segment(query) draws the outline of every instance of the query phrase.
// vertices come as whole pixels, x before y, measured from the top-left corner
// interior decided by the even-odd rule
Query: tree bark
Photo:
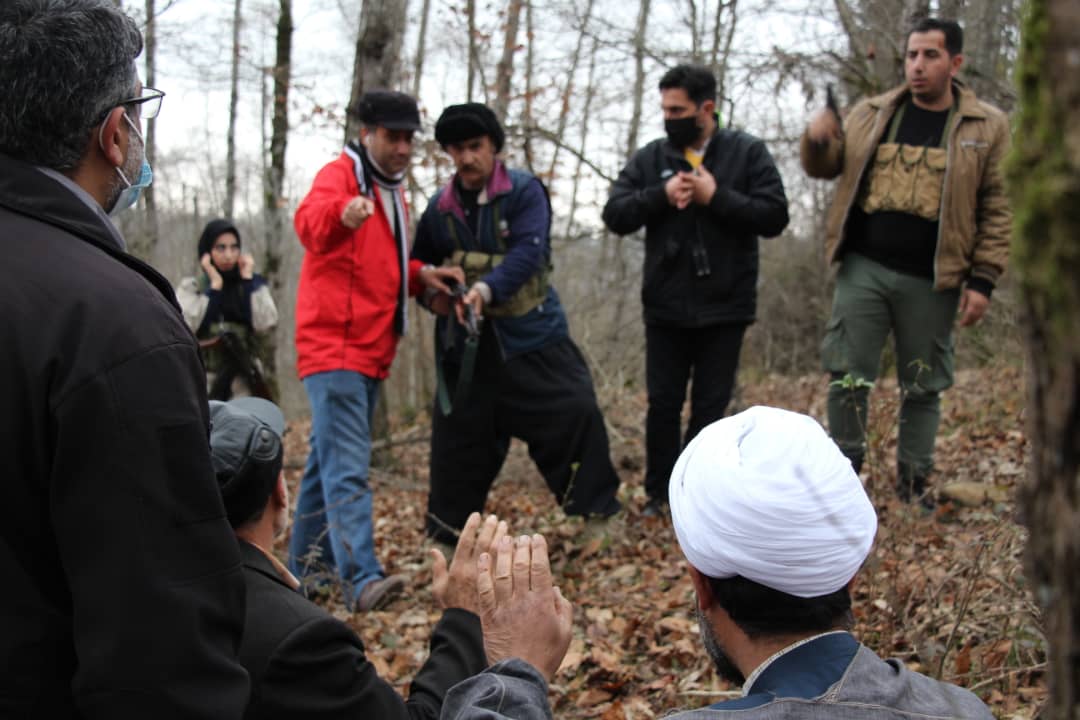
[[[467,60],[467,101],[472,103],[474,96],[475,78],[478,64],[476,40],[477,29],[476,26],[476,11],[475,0],[467,0],[466,5],[468,39],[467,48],[468,57]]]
[[[644,62],[646,51],[646,35],[650,4],[650,0],[640,0],[639,10],[633,43],[635,62],[635,79],[633,93],[633,106],[628,133],[626,156],[628,161],[638,147],[638,133],[640,128],[645,78]]]
[[[406,19],[406,0],[364,0],[361,12],[360,28],[357,36],[352,85],[345,129],[345,142],[358,137],[360,123],[353,110],[364,91],[381,88],[391,89],[396,87],[400,76],[399,70]]]
[[[737,22],[737,0],[718,0],[714,26],[713,41],[710,57],[710,64],[717,81],[717,101],[718,107],[726,98],[727,75],[732,45]],[[725,15],[728,19],[726,33],[722,33],[723,26],[722,21]],[[721,38],[723,34],[723,45],[721,48]]]
[[[240,42],[242,15],[242,0],[234,0],[234,9],[232,35],[232,58],[230,82],[230,99],[228,120],[225,189],[225,195],[222,210],[225,217],[230,218],[234,217],[234,209],[236,189],[236,144],[235,139],[238,105],[239,68],[241,49]]]
[[[1042,717],[1070,720],[1080,717],[1080,541],[1080,365],[1080,262],[1080,97],[1080,73],[1076,72],[1076,57],[1080,43],[1080,8],[1074,0],[1030,0],[1022,37],[1019,78],[1021,111],[1009,176],[1016,212],[1015,252],[1026,316],[1028,367],[1027,436],[1031,445],[1031,465],[1027,483],[1020,490],[1020,506],[1030,534],[1026,556],[1027,572],[1035,598],[1041,604],[1048,643],[1049,695]]]
[[[508,0],[506,23],[502,53],[496,69],[496,95],[493,109],[500,123],[505,125],[510,100],[511,84],[513,73],[513,57],[517,47],[517,37],[523,0]]]
[[[156,51],[157,47],[156,6],[155,0],[146,0],[146,25],[144,33],[145,86],[156,87]],[[143,257],[149,258],[159,234],[157,209],[154,186],[150,185],[142,191],[145,212],[144,245],[138,248]],[[147,160],[153,168],[156,163],[156,119],[148,119],[146,123],[145,150]]]
[[[581,20],[581,25],[561,95],[561,106],[556,133],[557,141],[553,150],[548,172],[549,181],[554,179],[556,171],[560,147],[563,142],[570,111],[571,101],[574,96],[574,78],[577,73],[585,40],[588,32],[593,8],[594,0],[586,0],[585,10]],[[592,91],[591,85],[585,102],[586,106],[584,111],[587,115]],[[579,176],[575,175],[574,194],[576,196]],[[582,162],[578,161],[578,173]],[[594,43],[594,53],[591,57],[595,58],[595,40]],[[570,215],[573,216],[573,204]],[[587,123],[583,120],[583,127]],[[568,233],[570,228],[568,224]]]
[[[414,61],[412,93],[414,98],[419,98],[420,92],[421,82],[426,52],[426,42],[430,10],[431,0],[423,0],[422,5],[418,34],[416,54]]]

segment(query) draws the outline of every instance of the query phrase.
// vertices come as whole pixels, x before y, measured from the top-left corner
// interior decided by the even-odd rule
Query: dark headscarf
[[[225,321],[250,325],[250,313],[246,305],[246,297],[239,271],[239,263],[227,272],[217,268],[223,279],[220,318],[211,318],[211,322]],[[236,236],[238,244],[242,249],[242,240],[238,230],[232,221],[220,218],[209,221],[203,231],[198,243],[198,257],[200,261],[203,255],[211,252],[213,245],[222,234],[231,233]]]
[[[206,225],[198,242],[197,259],[201,260],[202,256],[210,252],[217,238],[221,235],[227,232],[231,232],[237,237],[238,243],[242,246],[242,242],[240,234],[237,228],[232,221],[220,218],[209,221]]]

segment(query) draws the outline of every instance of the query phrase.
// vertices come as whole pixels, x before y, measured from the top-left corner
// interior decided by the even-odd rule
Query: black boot
[[[923,508],[929,511],[934,510],[936,504],[932,494],[928,489],[927,474],[918,473],[906,463],[900,462],[898,468],[896,491],[899,498],[906,503],[918,501]]]

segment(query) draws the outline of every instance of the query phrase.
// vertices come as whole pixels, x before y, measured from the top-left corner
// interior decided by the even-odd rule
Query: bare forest
[[[957,17],[965,27],[964,82],[1016,119],[1021,102],[1046,102],[1047,93],[1061,93],[1076,118],[1076,71],[1047,90],[1020,85],[1043,72],[1031,63],[1050,61],[1022,45],[1038,19],[1027,18],[1021,0],[483,0],[122,0],[126,10],[145,25],[145,83],[169,92],[162,113],[186,120],[151,121],[146,143],[155,174],[153,190],[122,222],[131,248],[175,282],[196,271],[195,242],[207,219],[232,216],[283,312],[276,336],[276,379],[291,426],[287,463],[290,480],[298,479],[306,454],[306,399],[294,373],[293,306],[302,250],[292,229],[292,214],[317,171],[358,131],[346,108],[366,89],[389,87],[417,95],[426,129],[416,141],[409,190],[414,221],[453,168],[430,131],[443,106],[474,99],[491,105],[507,129],[506,160],[543,178],[552,196],[554,282],[566,307],[573,336],[588,360],[608,422],[627,511],[605,541],[581,544],[576,525],[554,506],[522,448],[516,446],[488,505],[521,528],[549,533],[566,595],[576,604],[575,641],[551,692],[557,717],[639,718],[715,702],[735,690],[716,678],[700,645],[684,566],[669,523],[640,517],[644,455],[644,341],[640,306],[641,237],[615,237],[599,221],[607,190],[631,152],[662,133],[657,80],[667,68],[687,60],[712,67],[718,80],[720,120],[765,139],[783,175],[793,221],[782,236],[761,243],[758,316],[744,343],[734,411],[755,403],[778,405],[824,418],[825,377],[817,353],[831,301],[831,278],[823,260],[822,229],[832,187],[806,178],[798,164],[798,139],[810,112],[823,104],[830,84],[842,106],[902,82],[904,29],[915,14]],[[1074,598],[1049,632],[1043,613],[1062,568],[1076,567],[1077,551],[1042,558],[1037,594],[1027,580],[1025,517],[1048,523],[1035,480],[1056,472],[1076,513],[1076,333],[1054,336],[1068,348],[1051,358],[1022,327],[1050,305],[1010,270],[981,325],[957,333],[958,386],[945,396],[938,474],[948,500],[929,518],[892,499],[896,389],[887,372],[871,396],[877,419],[864,478],[882,520],[877,547],[856,588],[858,635],[881,655],[900,657],[922,672],[972,688],[1003,718],[1034,718],[1044,706],[1072,718],[1078,709],[1076,667],[1052,680],[1047,658],[1076,663],[1077,604]],[[379,407],[381,430],[373,475],[380,554],[421,588],[429,577],[421,529],[427,474],[428,415],[435,387],[431,320],[415,306]],[[434,612],[426,589],[393,603],[389,611],[352,619],[380,671],[403,690],[422,660]],[[1031,463],[1053,463],[1030,434],[1042,412],[1024,394],[1028,345],[1043,362],[1065,362],[1071,373],[1044,375],[1044,397],[1068,377],[1072,425],[1050,425],[1071,464],[1037,474]],[[1011,170],[1016,187],[1023,187],[1043,149],[1035,145]],[[1075,231],[1054,259],[1026,258],[1027,264],[1076,262]],[[1030,2],[1037,11],[1068,13],[1066,0]],[[1072,142],[1072,226],[1075,230],[1077,144]],[[1070,293],[1049,296],[1077,301],[1075,277],[1057,279]],[[1047,637],[1066,639],[1052,654]],[[347,616],[330,596],[329,609]]]

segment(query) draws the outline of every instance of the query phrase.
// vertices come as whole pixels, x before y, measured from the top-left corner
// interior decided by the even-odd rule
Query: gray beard
[[[695,613],[704,646],[719,676],[733,684],[741,686],[745,681],[745,676],[730,659],[726,654],[716,637],[715,632],[708,617],[701,611],[700,607],[695,607]]]

